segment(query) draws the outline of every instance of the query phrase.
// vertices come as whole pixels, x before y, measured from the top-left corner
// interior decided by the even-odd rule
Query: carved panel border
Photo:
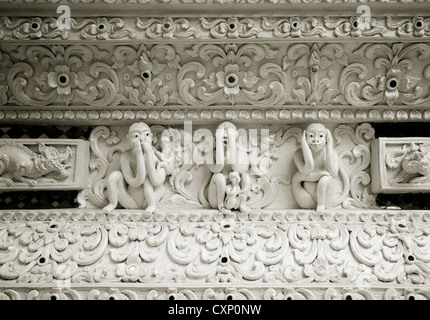
[[[147,119],[157,121],[229,119],[291,122],[311,120],[357,122],[367,119],[373,121],[426,121],[430,115],[427,107],[430,102],[430,66],[428,62],[430,47],[426,42],[416,43],[363,43],[231,44],[187,44],[122,45],[110,46],[82,45],[25,46],[1,45],[0,92],[0,121],[28,121],[41,119],[59,123],[63,121],[93,122],[108,120],[128,120]]]
[[[305,284],[334,288],[324,293],[342,297],[345,288],[338,292],[339,286],[349,287],[353,284],[357,288],[387,288],[395,285],[415,290],[428,289],[429,277],[429,224],[428,213],[403,217],[398,213],[394,216],[379,215],[383,218],[376,221],[342,222],[317,220],[271,221],[237,221],[224,217],[217,221],[176,223],[72,221],[59,220],[45,221],[4,221],[0,223],[0,287],[14,289],[19,284],[48,286],[57,287],[66,283],[70,286],[112,286],[116,283],[127,283],[131,285],[155,283],[162,287],[178,287],[196,286],[199,290],[222,286],[221,292],[230,288],[253,287],[252,291],[267,287],[275,289],[266,293],[270,297],[288,294],[276,289]],[[154,295],[163,298],[163,291]]]
[[[372,142],[371,146],[372,154],[371,173],[372,171],[372,191],[376,193],[422,193],[430,191],[430,187],[428,173],[428,150],[430,143],[430,138],[419,138],[409,137],[407,138],[380,138]]]
[[[298,286],[286,285],[281,287],[275,286],[258,286],[254,287],[230,286],[223,287],[211,286],[203,288],[187,287],[178,286],[160,287],[153,285],[149,287],[126,285],[120,285],[104,286],[94,285],[90,287],[72,286],[63,283],[56,287],[44,287],[38,286],[33,288],[29,284],[27,288],[13,286],[7,289],[0,288],[0,300],[228,300],[345,300],[430,300],[430,290],[425,287],[394,287],[384,286],[376,288],[351,286],[344,286],[340,287],[329,284],[322,286],[310,286],[302,285]]]
[[[89,142],[78,139],[0,139],[0,156],[1,168],[0,191],[47,190],[81,190],[87,187],[87,180],[89,172],[89,167],[85,164],[89,163]]]
[[[57,18],[53,17],[0,17],[0,40],[5,41],[17,41],[52,40],[56,42],[86,40],[112,40],[116,43],[120,40],[139,42],[150,40],[155,40],[159,43],[164,42],[170,43],[174,39],[199,42],[198,41],[224,40],[237,41],[243,39],[272,41],[293,39],[297,41],[321,39],[328,42],[332,42],[341,39],[363,39],[369,41],[389,38],[393,40],[420,41],[427,39],[430,35],[430,17],[418,16],[374,16],[367,25],[361,25],[358,14],[352,12],[351,16],[319,16],[253,17],[174,17],[170,16],[154,17],[89,17],[71,18],[71,29],[59,28]]]

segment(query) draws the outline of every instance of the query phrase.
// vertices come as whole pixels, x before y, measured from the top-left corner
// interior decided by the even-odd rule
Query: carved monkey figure
[[[123,207],[127,209],[137,209],[146,207],[146,211],[150,213],[154,212],[157,204],[160,200],[164,193],[164,188],[163,184],[166,177],[166,172],[164,168],[157,168],[157,164],[158,160],[155,154],[156,150],[152,144],[152,134],[148,125],[142,122],[138,122],[130,126],[127,138],[133,148],[121,154],[120,161],[121,170],[114,171],[108,176],[107,183],[107,188],[109,204],[103,208],[103,212],[108,213],[115,209],[119,203]]]
[[[301,143],[301,147],[295,153],[293,159],[299,171],[292,177],[292,192],[297,202],[301,208],[315,208],[319,212],[323,212],[327,208],[333,204],[334,193],[333,184],[339,173],[339,162],[337,153],[333,150],[333,138],[330,131],[324,125],[317,123],[311,123],[303,132]]]

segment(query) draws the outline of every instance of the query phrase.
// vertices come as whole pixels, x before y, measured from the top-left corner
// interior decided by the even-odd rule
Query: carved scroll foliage
[[[175,75],[171,72],[179,68],[180,57],[176,53],[173,47],[168,45],[155,45],[149,50],[145,45],[141,45],[137,50],[126,46],[119,46],[115,48],[113,62],[114,60],[113,69],[118,71],[118,76],[122,78],[125,91],[128,93],[128,98],[131,103],[135,105],[139,105],[144,104],[151,107],[155,105],[162,106],[168,102],[171,94],[171,86],[165,84],[165,82],[173,79]]]
[[[76,46],[53,46],[49,48],[38,46],[26,47],[22,46],[10,54],[19,61],[10,68],[8,78],[8,85],[14,96],[13,101],[20,105],[34,105],[41,106],[56,103],[69,105],[75,97],[79,102],[94,106],[119,103],[122,97],[118,94],[119,80],[115,72],[104,62],[92,60],[108,54],[94,47]],[[33,77],[36,63],[40,63],[44,69],[37,78]],[[82,71],[82,66],[90,62],[87,71]]]
[[[417,285],[428,284],[430,280],[429,271],[429,223],[394,217],[376,222],[370,221],[347,224],[340,222],[316,221],[285,221],[239,222],[226,218],[215,221],[172,223],[163,224],[139,222],[98,222],[50,221],[4,222],[0,224],[0,282],[2,286],[18,283],[53,284],[105,283],[123,282],[128,283],[192,283],[196,284],[238,282],[258,285],[307,283],[322,284],[334,283],[343,284],[355,283],[364,288],[389,282],[405,285]],[[219,293],[207,291],[208,297],[217,297]],[[300,293],[310,298],[310,293],[305,290]],[[273,297],[276,293],[267,291],[267,297]]]
[[[225,46],[209,45],[196,45],[186,52],[190,57],[195,58],[199,57],[202,61],[210,62],[213,72],[207,71],[210,65],[206,66],[199,62],[189,62],[183,65],[178,75],[179,95],[184,102],[193,105],[208,105],[225,100],[232,104],[239,103],[258,104],[259,106],[278,103],[282,100],[286,83],[286,78],[279,66],[269,62],[261,65],[259,69],[251,71],[252,61],[260,61],[264,59],[273,59],[279,53],[266,45],[247,44],[240,46],[234,44]],[[189,77],[189,73],[195,76],[193,78]]]
[[[347,58],[341,45],[335,44],[327,44],[321,47],[315,44],[311,47],[305,44],[295,44],[288,49],[287,54],[283,59],[283,69],[292,68],[292,77],[297,78],[296,83],[299,88],[293,90],[294,101],[297,101],[304,105],[325,105],[332,101],[334,88],[331,88],[331,78],[335,73],[332,69],[327,72],[328,77],[322,79],[321,74],[323,70],[330,69],[335,62],[343,66],[347,66]],[[306,75],[299,76],[299,71],[303,67],[306,71]]]
[[[406,111],[378,110],[380,105],[402,105],[411,107],[422,105],[429,100],[428,83],[430,76],[426,58],[429,54],[429,47],[426,43],[404,44],[366,43],[356,50],[342,43],[316,44],[261,43],[243,44],[173,44],[116,45],[99,47],[94,45],[77,46],[73,45],[32,45],[24,46],[8,45],[1,48],[2,54],[0,61],[0,103],[7,106],[22,106],[18,111],[8,111],[0,116],[9,119],[37,117],[31,110],[55,106],[55,111],[42,110],[39,118],[95,120],[102,118],[129,120],[138,118],[155,120],[210,119],[291,119],[295,120],[325,118],[339,119],[345,117],[358,119],[423,118],[429,117],[427,113],[415,110],[410,114]],[[287,110],[290,105],[316,105],[329,106],[336,105],[339,110]],[[273,111],[250,110],[241,106],[254,107],[276,106]],[[240,25],[240,21],[227,20],[218,24]],[[375,110],[356,110],[363,106],[374,106]],[[178,110],[178,104],[185,105],[191,110]],[[167,106],[165,111],[154,110],[155,106]],[[80,106],[80,110],[69,110],[68,106]],[[163,24],[175,25],[175,21],[165,20]],[[142,105],[149,110],[132,110]],[[286,110],[277,111],[279,106],[286,106]],[[117,105],[119,110],[110,110]],[[231,110],[224,110],[232,104]],[[123,106],[132,109],[124,111]]]
[[[407,105],[420,105],[430,100],[430,95],[424,95],[423,88],[418,85],[421,78],[408,74],[413,67],[413,63],[410,57],[417,54],[419,60],[426,60],[430,54],[430,47],[425,44],[413,44],[405,46],[403,43],[395,43],[391,45],[385,44],[363,44],[354,53],[374,61],[373,65],[380,73],[372,77],[368,78],[368,70],[366,66],[360,63],[355,63],[351,64],[343,70],[339,81],[339,85],[348,103],[358,106],[370,106],[384,102],[390,106],[401,103]],[[355,72],[358,76],[358,80],[364,80],[365,84],[353,81],[348,83],[347,79]],[[427,71],[424,71],[423,77],[428,79]]]
[[[261,39],[328,38],[358,38],[363,37],[404,38],[417,37],[424,38],[430,36],[430,18],[421,16],[372,17],[368,23],[362,26],[358,16],[316,16],[302,17],[298,16],[288,17],[259,17],[253,16],[244,18],[235,16],[227,17],[184,17],[178,18],[170,16],[150,17],[125,17],[71,18],[70,29],[57,27],[57,23],[62,20],[55,17],[0,17],[0,38],[6,40],[16,40],[25,41],[37,39],[56,40],[122,40],[126,41],[133,39],[140,41],[145,39],[165,41],[171,39],[184,39],[191,40],[200,39],[207,40],[249,38]]]

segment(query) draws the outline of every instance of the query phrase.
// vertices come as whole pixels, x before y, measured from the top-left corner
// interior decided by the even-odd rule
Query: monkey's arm
[[[333,138],[331,134],[330,130],[327,129],[327,135],[326,156],[326,164],[325,166],[328,171],[333,176],[331,177],[336,178],[338,176],[339,168],[339,162],[337,153],[334,151],[333,142]]]
[[[121,169],[123,173],[125,179],[128,184],[134,187],[138,187],[142,185],[145,179],[146,175],[146,171],[145,164],[142,152],[134,151],[133,149],[132,153],[134,153],[136,157],[136,173],[135,177],[131,166],[130,159],[131,153],[123,153],[120,160],[121,164]]]

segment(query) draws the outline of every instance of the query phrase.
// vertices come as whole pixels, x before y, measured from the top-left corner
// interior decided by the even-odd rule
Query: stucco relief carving
[[[84,189],[87,185],[86,174],[88,170],[86,163],[89,157],[88,148],[88,143],[82,140],[16,139],[0,139],[0,189],[4,191],[25,190],[60,189]]]
[[[0,23],[1,39],[6,40],[60,39],[65,40],[120,40],[141,39],[162,40],[173,39],[202,40],[251,38],[260,39],[293,38],[345,38],[376,37],[395,38],[419,37],[423,38],[430,36],[430,18],[421,16],[387,17],[376,16],[372,18],[368,28],[361,28],[359,24],[358,15],[350,17],[325,16],[303,17],[296,16],[283,18],[257,17],[247,18],[239,18],[235,16],[214,18],[204,17],[197,18],[191,17],[176,18],[167,16],[156,18],[133,17],[97,18],[71,18],[71,26],[70,30],[57,28],[57,19],[53,17],[46,18],[38,17],[0,17]]]
[[[236,209],[245,216],[255,210],[265,208],[311,208],[323,211],[327,208],[345,207],[371,208],[376,206],[375,197],[369,190],[370,141],[374,136],[374,129],[366,123],[355,127],[340,125],[334,129],[333,134],[325,128],[324,157],[315,161],[317,149],[313,151],[314,157],[304,156],[306,166],[311,172],[304,172],[299,160],[301,152],[299,141],[305,146],[314,144],[309,134],[316,133],[297,127],[276,127],[271,130],[245,129],[226,121],[211,129],[174,127],[168,128],[157,125],[149,127],[141,122],[128,127],[118,127],[113,130],[106,127],[96,127],[90,137],[92,154],[90,178],[92,187],[81,192],[78,198],[81,207],[103,207],[107,213],[117,207],[130,209],[147,208],[146,200],[153,197],[144,191],[146,183],[164,189],[147,211],[150,217],[157,205],[162,212],[174,204],[182,203],[183,208],[211,208],[226,213]],[[134,139],[124,131],[132,129],[141,125],[149,135],[146,149],[130,146]],[[330,191],[325,193],[330,198],[327,203],[316,195],[325,191],[317,191],[321,175],[308,180],[307,175],[314,175],[321,170],[331,176]],[[312,203],[300,201],[305,194],[314,199]],[[148,182],[145,177],[152,174],[153,178]],[[303,190],[302,181],[308,181]],[[306,185],[316,183],[315,188]],[[329,167],[338,162],[336,168]],[[156,177],[157,183],[151,182]],[[130,137],[124,139],[123,134]]]
[[[54,210],[0,210],[0,299],[59,300],[94,299],[218,299],[430,299],[429,212],[384,209],[376,205],[376,192],[420,192],[429,190],[428,143],[425,138],[401,139],[376,138],[371,122],[388,121],[430,121],[430,45],[430,17],[416,14],[428,1],[397,2],[394,11],[376,8],[364,29],[359,25],[358,13],[345,11],[364,3],[337,0],[334,12],[304,16],[301,12],[273,13],[274,5],[313,8],[309,0],[212,0],[74,0],[70,29],[57,28],[58,16],[33,16],[30,8],[21,16],[8,7],[10,0],[0,0],[0,7],[7,8],[8,16],[0,16],[0,122],[7,124],[55,124],[95,126],[87,142],[24,140],[0,146],[0,190],[80,190],[77,200],[80,207]],[[15,0],[14,7],[43,3],[46,10],[70,1]],[[109,7],[108,16],[89,17],[83,8],[92,4]],[[154,5],[154,15],[137,16],[127,4]],[[197,11],[180,16],[163,9],[174,3],[185,12],[189,3]],[[245,6],[241,16],[228,16],[223,4]],[[221,9],[222,15],[205,13],[204,7]]]
[[[135,4],[171,4],[198,4],[204,6],[208,4],[222,5],[225,4],[233,4],[237,3],[236,0],[207,0],[203,1],[199,0],[125,0],[127,1],[119,0],[94,0],[90,3],[98,4],[103,3],[101,4],[111,5],[128,3]],[[294,3],[292,4],[301,3],[309,3],[305,0],[247,0],[243,3],[252,4],[265,4],[269,6],[269,7],[277,4]],[[58,0],[18,0],[18,3],[52,3],[56,4]],[[331,3],[348,3],[351,1],[343,0],[332,0]],[[404,3],[404,0],[390,0],[389,3]],[[424,3],[429,2],[426,0],[415,0],[411,3]],[[1,0],[0,4],[1,3],[8,3],[13,0]],[[88,3],[87,0],[78,0],[77,3]],[[380,3],[378,2],[385,3],[388,1],[382,0],[377,0],[373,2]],[[70,0],[63,1],[66,3],[70,2]],[[73,0],[71,0],[71,3],[74,3]],[[353,3],[358,2],[356,1],[352,1]]]
[[[16,105],[39,111],[41,117],[62,118],[99,119],[107,114],[113,119],[112,108],[118,108],[116,118],[131,119],[139,117],[168,120],[191,117],[185,113],[168,109],[179,104],[193,107],[195,119],[231,117],[258,118],[259,111],[237,110],[237,106],[252,106],[257,109],[263,106],[274,108],[268,113],[260,115],[265,118],[282,119],[295,118],[294,113],[300,113],[301,118],[335,118],[337,113],[333,111],[302,110],[296,106],[336,106],[342,116],[348,117],[348,109],[355,120],[361,117],[374,119],[409,118],[421,119],[427,115],[423,111],[413,114],[399,110],[389,110],[394,106],[413,107],[423,105],[430,100],[428,89],[430,67],[426,63],[430,50],[426,43],[363,44],[357,49],[338,43],[322,44],[187,44],[119,45],[104,48],[88,45],[19,46],[9,45],[1,47],[0,101],[6,106]],[[138,105],[147,107],[166,106],[166,111],[135,110]],[[68,106],[80,106],[80,111],[62,110]],[[363,106],[373,106],[374,110],[355,110]],[[25,117],[24,112],[17,110],[15,116]],[[48,106],[55,106],[56,111],[44,110]],[[108,106],[110,111],[98,111]],[[289,106],[292,110],[278,110]],[[231,110],[225,111],[226,106],[231,106]],[[214,106],[222,111],[213,111]],[[32,113],[28,109],[27,118]]]
[[[372,142],[372,188],[373,192],[392,193],[424,192],[429,189],[429,166],[430,162],[429,155],[429,138],[381,138]]]
[[[411,220],[414,215],[384,217],[379,220],[358,221],[347,224],[342,221],[289,221],[284,219],[277,221],[236,221],[226,218],[211,222],[158,223],[150,222],[100,222],[94,223],[70,220],[2,222],[0,226],[0,281],[3,287],[26,283],[59,285],[66,282],[73,286],[85,283],[142,283],[155,282],[160,284],[171,283],[185,284],[240,283],[254,284],[257,288],[268,283],[276,285],[305,283],[324,284],[334,283],[341,284],[355,283],[366,289],[389,282],[402,285],[429,284],[428,261],[428,221],[419,216]]]

